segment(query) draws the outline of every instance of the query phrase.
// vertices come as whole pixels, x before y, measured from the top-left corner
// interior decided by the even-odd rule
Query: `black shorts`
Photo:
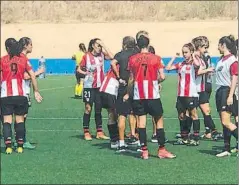
[[[157,117],[161,117],[163,114],[163,109],[162,104],[160,99],[148,99],[144,100],[133,100],[132,106],[134,114],[138,116],[140,116],[150,114],[152,116]]]
[[[3,116],[10,115],[17,115],[22,116],[28,113],[28,102],[27,97],[21,96],[10,96],[12,97],[7,97],[1,98],[1,113]]]
[[[84,79],[84,75],[78,72],[77,70],[78,66],[76,66],[75,73],[76,79],[78,84],[79,82],[80,84],[81,79]]]
[[[209,100],[212,92],[212,83],[210,83],[206,82],[205,85],[205,92],[208,94]]]
[[[198,98],[196,97],[177,97],[176,108],[179,114],[180,113],[186,112],[186,110],[191,110],[198,107]]]
[[[117,96],[113,95],[107,93],[101,92],[101,97],[102,107],[106,109],[115,109],[116,105],[116,97]]]
[[[85,103],[89,103],[91,106],[94,102],[95,103],[100,101],[101,104],[101,91],[100,93],[99,88],[84,88],[83,93],[83,102]]]
[[[215,95],[216,101],[216,106],[217,110],[219,113],[223,111],[226,111],[231,113],[235,113],[238,108],[235,106],[238,106],[237,102],[236,95],[233,95],[233,104],[229,106],[227,104],[227,100],[230,90],[230,88],[226,86],[222,86],[224,87],[220,87],[216,92],[216,97]]]
[[[133,113],[132,106],[132,98],[130,97],[127,101],[123,101],[124,94],[123,96],[123,94],[119,94],[117,97],[116,104],[116,111],[118,115],[128,117],[126,116]]]
[[[236,117],[237,115],[238,117],[238,100],[236,99],[234,103],[232,114],[232,116]]]
[[[209,98],[210,98],[209,94],[205,91],[197,93],[199,94],[199,100],[198,98],[199,104],[199,105],[207,103],[209,103]]]

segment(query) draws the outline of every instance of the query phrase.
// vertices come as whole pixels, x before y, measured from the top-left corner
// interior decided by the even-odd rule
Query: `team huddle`
[[[124,37],[122,41],[122,50],[114,55],[110,51],[101,40],[97,38],[90,40],[87,52],[84,46],[80,43],[81,54],[73,57],[77,61],[76,72],[77,81],[76,92],[76,97],[80,97],[83,88],[82,96],[85,106],[83,120],[84,139],[88,141],[93,140],[89,127],[92,110],[94,105],[94,113],[96,128],[96,139],[110,140],[110,147],[118,152],[127,152],[129,144],[137,146],[137,151],[141,152],[141,159],[148,159],[150,155],[147,145],[146,123],[148,114],[152,117],[153,129],[151,141],[158,143],[158,157],[171,159],[177,156],[168,151],[164,145],[167,141],[164,129],[163,107],[160,97],[160,92],[165,79],[164,69],[169,70],[177,70],[178,76],[176,109],[178,113],[180,128],[175,145],[198,146],[201,137],[214,140],[223,139],[225,150],[216,157],[225,157],[238,152],[238,146],[231,150],[231,134],[238,142],[238,113],[237,78],[238,74],[237,41],[231,36],[224,36],[219,40],[218,49],[222,56],[214,69],[208,54],[209,40],[204,36],[198,36],[188,43],[184,44],[182,48],[183,61],[178,63],[174,62],[179,53],[165,66],[160,56],[156,55],[154,48],[150,44],[149,34],[145,30],[137,33],[136,38],[129,36]],[[30,79],[32,83],[36,102],[41,102],[42,98],[38,91],[36,76],[31,67],[26,56],[22,52],[22,48],[17,41],[7,40],[5,44],[8,55],[1,58],[1,109],[3,128],[3,135],[7,153],[12,153],[12,135],[11,126],[14,114],[16,119],[15,128],[17,148],[17,153],[22,153],[24,146],[25,120],[28,109],[28,104],[26,88],[26,79]],[[212,75],[216,77],[216,105],[223,128],[223,133],[218,132],[210,113],[210,106],[209,101],[212,90]],[[106,136],[102,128],[102,109],[106,109],[108,113],[108,125],[109,137]],[[204,116],[205,133],[200,137],[200,122],[198,115],[198,107]],[[105,59],[111,60],[111,67],[105,76],[104,72],[104,63]],[[125,132],[127,117],[130,125],[130,134],[126,137]],[[235,125],[231,121],[231,116],[235,117]]]
[[[149,152],[147,147],[146,128],[146,119],[147,114],[151,115],[154,129],[151,141],[158,142],[158,158],[174,158],[177,156],[166,150],[165,145],[166,139],[163,124],[163,107],[160,98],[161,83],[165,80],[164,68],[167,70],[177,70],[178,74],[178,91],[176,105],[180,126],[180,134],[177,135],[178,139],[174,144],[179,145],[198,146],[200,138],[200,123],[198,116],[198,106],[204,117],[205,132],[201,137],[215,140],[224,139],[225,147],[225,151],[217,155],[218,157],[229,156],[232,151],[237,152],[237,147],[231,151],[230,148],[230,138],[232,134],[238,141],[238,131],[237,126],[238,118],[237,103],[238,99],[235,92],[237,85],[238,66],[237,57],[237,41],[231,36],[222,37],[219,41],[218,49],[222,56],[216,68],[213,67],[208,53],[209,41],[206,36],[200,36],[193,39],[182,47],[182,53],[185,60],[174,65],[175,56],[165,67],[160,56],[156,55],[154,49],[150,44],[150,39],[147,31],[140,31],[136,36],[136,40],[132,37],[128,36],[123,38],[122,45],[122,50],[114,56],[104,44],[101,40],[97,38],[90,41],[88,51],[83,56],[76,70],[76,75],[80,76],[84,79],[83,98],[85,105],[85,111],[83,117],[83,122],[84,136],[85,140],[93,140],[89,130],[89,126],[92,107],[94,104],[96,129],[97,130],[96,139],[110,139],[112,148],[117,148],[117,152],[123,152],[127,150],[127,144],[139,144],[137,151],[141,151],[141,157],[148,160]],[[214,74],[216,78],[216,106],[222,122],[223,128],[223,134],[218,132],[210,113],[210,108],[209,101],[212,90],[212,77]],[[105,135],[102,129],[102,120],[101,111],[103,107],[108,110],[108,129],[110,138]],[[129,117],[130,129],[131,130],[129,143],[125,144],[125,130],[127,117]],[[103,63],[105,59],[111,59],[111,68],[105,76],[103,72]],[[235,118],[236,124],[232,124],[230,119],[232,114]]]

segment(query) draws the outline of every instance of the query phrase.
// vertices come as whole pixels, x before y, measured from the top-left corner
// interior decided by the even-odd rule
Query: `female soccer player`
[[[234,37],[230,35],[231,36],[226,36],[222,37],[219,41],[218,48],[219,51],[222,56],[216,67],[216,102],[217,110],[220,116],[222,125],[223,125],[224,147],[225,151],[216,155],[218,157],[231,156],[230,149],[230,135],[233,135],[238,142],[238,127],[234,124],[231,123],[231,114],[233,113],[233,109],[237,106],[236,101],[235,91],[238,81],[238,61],[236,57],[237,53],[235,41]]]
[[[83,117],[84,140],[92,140],[92,137],[89,131],[89,126],[91,114],[92,106],[94,103],[95,116],[96,128],[97,132],[96,139],[110,139],[103,133],[102,126],[102,117],[101,113],[102,109],[101,95],[98,89],[101,87],[104,77],[103,67],[105,58],[107,59],[111,59],[114,57],[111,53],[100,39],[96,38],[89,42],[88,52],[83,56],[81,63],[77,70],[81,74],[85,75],[84,81],[83,100],[85,104],[85,111]]]
[[[76,61],[76,67],[75,74],[77,82],[76,86],[75,87],[75,98],[82,98],[83,83],[84,77],[83,75],[78,72],[77,71],[78,65],[79,67],[81,60],[82,62],[82,58],[86,52],[86,48],[84,44],[85,43],[80,43],[79,46],[79,51],[75,53],[72,57],[73,58],[71,59]]]
[[[5,45],[8,55],[1,58],[0,74],[1,78],[0,85],[1,83],[1,110],[3,117],[3,132],[4,140],[6,147],[6,153],[11,155],[12,151],[12,133],[11,124],[13,121],[13,114],[16,120],[15,133],[16,131],[17,148],[16,150],[19,154],[23,152],[24,134],[24,115],[27,114],[28,110],[27,93],[26,95],[25,85],[24,74],[27,70],[31,78],[34,90],[34,94],[36,101],[40,103],[42,101],[42,97],[38,91],[37,81],[36,80],[35,75],[26,57],[21,54],[21,50],[19,48],[19,44],[14,38],[10,38],[6,40]]]
[[[19,45],[21,49],[21,53],[22,57],[25,57],[27,61],[28,60],[27,55],[31,53],[33,48],[32,41],[30,38],[26,37],[22,37],[19,41]],[[31,89],[31,79],[28,73],[26,73],[28,72],[24,73],[25,85],[26,92],[28,100],[28,106],[31,107],[30,91]],[[26,125],[27,113],[24,117],[24,143],[23,147],[29,149],[33,149],[36,147],[30,143],[26,139]],[[35,72],[35,76],[37,77],[41,74],[44,73],[45,69],[46,68],[40,68]]]
[[[110,137],[110,144],[111,149],[117,149],[119,145],[119,135],[118,124],[117,120],[118,118],[116,110],[116,99],[118,94],[119,82],[117,79],[116,74],[115,74],[113,69],[111,68],[106,75],[103,81],[99,91],[101,92],[101,97],[102,107],[106,109],[108,113],[108,123],[107,125]],[[117,67],[118,68],[119,68],[118,64]]]
[[[218,133],[213,120],[211,116],[211,112],[209,102],[209,96],[207,92],[205,90],[205,84],[206,74],[211,73],[215,70],[212,66],[207,68],[205,63],[202,57],[206,50],[207,45],[202,37],[197,37],[192,40],[192,42],[195,48],[195,51],[193,55],[194,64],[199,67],[198,68],[196,80],[197,88],[199,95],[199,106],[203,114],[205,127],[208,127],[210,130],[212,139],[217,140],[220,136],[220,134]]]
[[[199,138],[198,136],[200,128],[200,123],[198,117],[197,111],[198,103],[198,95],[196,87],[196,72],[192,56],[194,52],[194,46],[190,43],[186,44],[182,47],[182,53],[185,60],[182,62],[173,65],[174,59],[175,61],[176,57],[173,57],[166,67],[166,70],[177,70],[178,72],[178,94],[177,98],[176,107],[178,112],[178,116],[180,124],[181,138],[178,138],[177,142],[173,144],[180,145],[184,145],[186,144],[191,146],[195,146],[199,144]],[[190,141],[188,137],[191,125],[188,125],[188,123],[186,119],[186,112],[188,111],[193,123],[193,128],[194,132],[193,136],[195,137],[191,140]],[[176,55],[179,56],[179,54]]]

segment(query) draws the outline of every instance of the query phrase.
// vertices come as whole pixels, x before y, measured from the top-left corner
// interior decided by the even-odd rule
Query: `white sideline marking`
[[[33,117],[29,117],[26,119],[35,120],[75,120],[84,119],[81,117],[78,118],[74,117],[45,117],[41,118]],[[166,117],[163,119],[168,120],[176,120],[179,118],[173,117]],[[105,117],[101,119],[106,120],[109,118]],[[151,120],[151,117],[150,117],[148,118],[147,119],[147,120]],[[214,119],[219,120],[219,118],[211,118]],[[89,119],[93,120],[96,118],[91,118]],[[200,120],[204,118],[199,118]]]
[[[47,91],[54,90],[68,88],[73,87],[75,86],[68,86],[66,87],[61,87],[51,88],[41,89],[40,92],[45,91]]]
[[[57,129],[49,129],[35,130],[28,129],[27,131],[30,132],[82,132],[82,130],[76,129],[61,129],[63,130]],[[177,133],[180,131],[171,131],[173,130],[167,131],[167,130],[164,132],[171,133]],[[151,131],[153,130],[148,130]]]

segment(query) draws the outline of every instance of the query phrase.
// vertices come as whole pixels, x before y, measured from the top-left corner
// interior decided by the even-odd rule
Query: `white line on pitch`
[[[68,86],[66,87],[61,87],[51,88],[41,89],[40,92],[43,91],[45,91],[54,90],[68,88],[73,87],[75,86]]]
[[[40,118],[34,117],[28,117],[28,119],[35,120],[75,120],[84,119],[81,117],[78,118],[74,117],[70,117],[72,118],[68,117],[69,118],[65,117],[44,117]],[[168,120],[176,120],[179,118],[173,117],[166,117],[163,119]],[[106,120],[109,118],[105,117],[101,119]],[[218,120],[220,118],[211,118],[214,119]],[[94,119],[96,118],[89,118],[93,120]],[[151,119],[149,116],[147,119]],[[204,118],[200,118],[198,119],[202,119]]]

